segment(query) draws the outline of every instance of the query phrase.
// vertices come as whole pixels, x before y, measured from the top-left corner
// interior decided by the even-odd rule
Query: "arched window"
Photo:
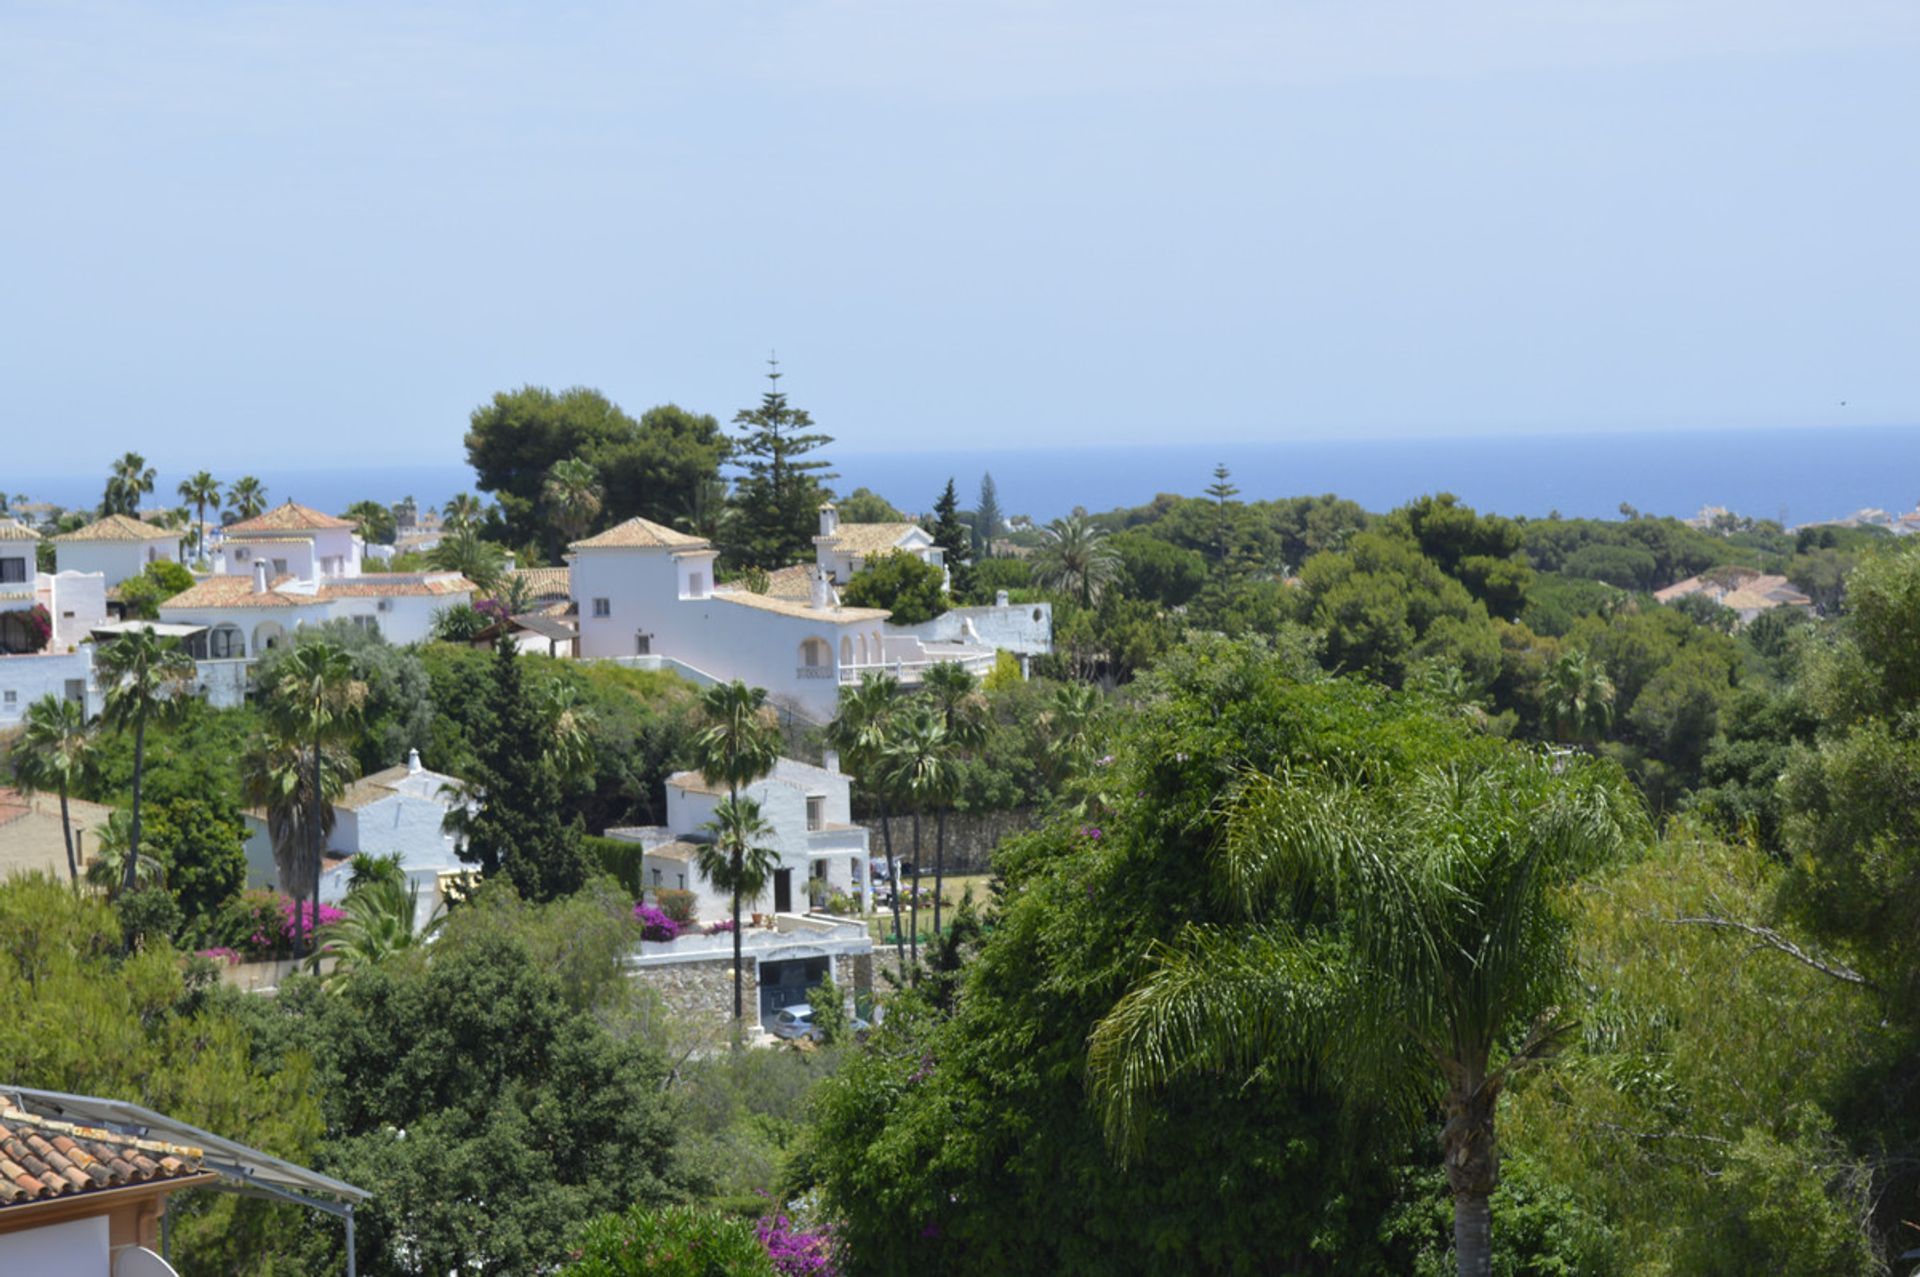
[[[213,629],[209,637],[209,651],[211,659],[233,659],[245,657],[245,645],[244,634],[237,626],[230,624],[222,624]]]
[[[843,665],[853,664],[853,645],[850,637],[843,635],[840,642],[840,660]]]

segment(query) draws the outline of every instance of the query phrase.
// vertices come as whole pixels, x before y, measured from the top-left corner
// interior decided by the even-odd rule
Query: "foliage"
[[[1532,570],[1518,557],[1522,538],[1518,525],[1498,515],[1480,515],[1449,492],[1420,498],[1390,515],[1389,525],[1408,534],[1422,553],[1445,573],[1464,584],[1492,615],[1511,620],[1517,618],[1532,580]]]
[[[142,455],[130,451],[114,462],[106,485],[100,510],[101,516],[116,515],[137,517],[142,496],[155,491],[155,472]]]
[[[440,642],[471,643],[478,639],[494,626],[494,620],[470,604],[456,604],[436,611],[432,619],[432,637]]]
[[[371,876],[353,886],[336,917],[322,916],[318,936],[321,956],[332,958],[335,964],[326,986],[334,990],[354,980],[361,972],[424,944],[438,929],[446,915],[437,916],[417,931],[415,925],[419,901],[419,885],[406,882],[395,861],[382,861],[395,868],[395,873]],[[382,858],[356,857],[378,861]]]
[[[1033,570],[1027,559],[1009,558],[984,558],[974,565],[973,581],[974,595],[962,601],[972,605],[982,605],[994,603],[997,592],[1025,590],[1033,586]]]
[[[1491,681],[1499,659],[1497,639],[1484,605],[1406,537],[1389,531],[1369,531],[1356,534],[1342,552],[1324,552],[1309,559],[1301,570],[1302,616],[1323,636],[1326,660],[1337,669],[1363,672],[1391,686],[1398,686],[1415,660],[1438,659],[1461,668],[1470,686],[1484,687]]]
[[[674,888],[662,888],[656,891],[656,897],[662,911],[676,923],[690,924],[696,921],[696,911],[697,895],[694,891]]]
[[[738,411],[733,423],[740,433],[733,443],[733,460],[744,471],[736,485],[729,557],[736,562],[775,569],[812,556],[812,538],[818,528],[818,509],[827,495],[822,483],[835,477],[826,462],[810,455],[832,442],[831,436],[814,431],[811,417],[805,410],[792,407],[778,385],[782,375],[770,360],[769,385],[758,407]]]
[[[268,494],[265,485],[254,476],[243,476],[229,485],[226,498],[227,508],[224,516],[228,523],[237,522],[256,517],[263,513],[267,507]]]
[[[661,909],[643,903],[634,905],[633,915],[641,928],[641,939],[652,942],[672,942],[681,934],[681,924]]]
[[[95,659],[96,677],[105,690],[100,721],[118,733],[132,732],[133,744],[129,838],[123,889],[132,890],[141,847],[142,821],[142,783],[144,779],[146,734],[149,724],[173,722],[183,714],[197,667],[175,640],[159,638],[151,628],[127,632],[97,649]]]
[[[1120,576],[1121,560],[1119,553],[1109,542],[1105,531],[1077,512],[1050,522],[1044,530],[1044,540],[1031,561],[1035,582],[1047,588],[1057,590],[1077,600],[1082,606],[1091,608]]]
[[[177,901],[186,935],[208,936],[223,906],[243,887],[247,866],[245,850],[246,831],[237,811],[203,799],[176,797],[153,805],[149,810],[145,846],[159,866],[167,888]]]
[[[613,952],[581,945],[578,926],[598,905],[529,909],[506,902],[456,909],[432,946],[364,969],[311,1013],[310,1036],[320,1055],[329,1134],[323,1168],[375,1194],[357,1213],[362,1273],[468,1270],[530,1272],[554,1264],[585,1221],[627,1203],[661,1204],[670,1194],[670,1133],[656,1097],[662,1071],[658,1058],[637,1040],[618,1040],[595,1016],[603,998],[623,991]],[[593,978],[576,984],[547,955],[562,930],[577,933],[569,948],[588,960]]]
[[[845,995],[829,977],[807,991],[807,1002],[811,1010],[811,1022],[821,1033],[821,1040],[828,1045],[837,1044],[848,1034],[849,1026]]]
[[[541,490],[550,522],[568,543],[581,538],[591,529],[604,506],[605,493],[595,467],[578,457],[569,457],[556,462],[549,470]]]
[[[430,678],[419,651],[395,646],[376,629],[356,625],[339,618],[321,625],[301,627],[290,640],[264,653],[254,667],[256,683],[270,685],[293,652],[323,641],[345,652],[351,667],[351,678],[364,687],[357,731],[347,745],[363,775],[403,763],[412,749],[429,750],[436,712]]]
[[[1241,1087],[1200,1080],[1175,1086],[1138,1160],[1122,1174],[1107,1151],[1084,1084],[1087,1035],[1127,989],[1143,949],[1214,913],[1200,857],[1221,835],[1216,796],[1244,769],[1335,756],[1395,769],[1483,747],[1465,725],[1412,709],[1355,680],[1324,681],[1300,653],[1199,637],[1141,680],[1111,767],[1113,790],[1128,796],[1093,840],[1068,821],[1003,845],[994,863],[1004,882],[993,929],[962,973],[951,1019],[914,995],[896,995],[869,1044],[820,1090],[816,1127],[801,1164],[838,1226],[850,1273],[1123,1273],[1180,1270],[1313,1273],[1365,1273],[1382,1258],[1371,1241],[1389,1193],[1379,1169],[1406,1156],[1397,1136],[1387,1131],[1359,1164],[1339,1151],[1376,1125],[1365,1112],[1342,1112],[1323,1092],[1260,1075]],[[1074,1202],[1074,1228],[1059,1227],[1063,1193]]]
[[[168,558],[147,563],[141,575],[123,581],[118,589],[128,619],[157,620],[159,605],[194,585],[194,579],[188,569]]]
[[[10,753],[14,779],[24,792],[52,791],[60,795],[63,839],[70,884],[79,880],[79,854],[75,844],[68,799],[83,786],[92,768],[94,740],[87,726],[85,706],[50,693],[28,705],[24,730]]]
[[[586,881],[588,865],[580,843],[581,821],[566,819],[561,809],[560,778],[546,754],[527,745],[546,738],[550,728],[524,678],[520,658],[509,641],[498,643],[491,659],[483,720],[479,722],[472,766],[466,777],[477,810],[471,815],[459,853],[462,860],[477,865],[485,877],[501,876],[529,900],[542,903],[578,890]]]
[[[778,1272],[755,1228],[744,1220],[683,1205],[649,1209],[638,1204],[623,1213],[594,1219],[581,1234],[572,1262],[561,1270],[562,1277],[774,1277]]]
[[[352,504],[341,516],[355,523],[356,532],[367,544],[392,545],[397,537],[397,521],[391,508],[377,501],[363,499]]]
[[[916,625],[935,618],[947,610],[949,602],[941,569],[906,551],[896,549],[871,559],[841,590],[841,600],[846,606],[883,608],[891,612],[893,624]]]
[[[482,538],[479,532],[471,526],[460,526],[447,531],[435,547],[426,553],[427,564],[435,571],[458,572],[485,594],[498,588],[505,570],[505,554],[498,544]]]
[[[841,522],[846,524],[907,522],[907,516],[879,495],[864,487],[856,487],[851,494],[834,502]]]
[[[971,559],[974,535],[972,526],[959,509],[954,483],[951,477],[934,505],[934,525],[931,530],[934,541],[943,551],[944,564],[950,577],[949,587],[954,596],[965,598],[973,592]]]
[[[1121,588],[1130,596],[1171,608],[1183,606],[1193,599],[1207,582],[1208,562],[1202,554],[1140,531],[1129,531],[1111,536],[1109,544],[1119,557],[1122,574]]]
[[[714,482],[729,445],[715,418],[667,404],[649,410],[636,421],[596,390],[578,387],[557,393],[541,387],[528,386],[497,394],[473,412],[466,440],[467,455],[477,474],[479,487],[495,496],[504,522],[502,536],[514,546],[538,540],[549,563],[558,561],[567,533],[542,518],[544,485],[556,464],[576,458],[594,470],[604,491],[601,509],[581,527],[589,530],[639,515],[671,527],[703,485]]]

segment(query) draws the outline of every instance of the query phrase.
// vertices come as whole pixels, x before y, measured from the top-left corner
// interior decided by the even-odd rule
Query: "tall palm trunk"
[[[1444,1105],[1445,1123],[1441,1136],[1444,1169],[1453,1198],[1456,1263],[1459,1277],[1491,1277],[1491,1231],[1490,1196],[1498,1182],[1498,1150],[1495,1136],[1494,1111],[1499,1089],[1497,1082],[1486,1082],[1483,1071],[1462,1069],[1448,1091]]]
[[[944,806],[938,811],[937,820],[934,912],[933,928],[935,935],[940,936],[942,929],[942,902],[944,878],[944,858],[945,834],[947,823],[947,810]]]
[[[76,889],[79,881],[78,857],[76,853],[70,813],[68,787],[63,773],[58,789],[61,805],[61,815],[66,854],[69,866],[71,883]]]
[[[731,855],[733,885],[732,894],[733,986],[733,1022],[732,1047],[736,1052],[743,1049],[744,1024],[743,1005],[743,940],[741,930],[741,877],[743,869],[742,847],[737,837]],[[729,801],[733,811],[739,811],[737,785],[729,784]]]
[[[136,722],[132,783],[132,806],[129,839],[122,879],[121,892],[125,894],[136,890],[137,872],[141,834],[142,800],[142,787],[144,767],[144,737],[146,722],[144,715]]]
[[[899,899],[900,884],[891,842],[890,809],[883,801],[880,805],[880,817],[882,824],[884,853],[887,866],[896,944],[896,958],[899,964],[901,984],[906,982],[906,969],[901,906]]]
[[[917,984],[918,964],[917,948],[918,932],[918,913],[920,898],[921,859],[921,830],[920,809],[916,804],[913,815],[914,869],[912,891],[910,946],[911,951],[912,981]]]
[[[297,876],[295,890],[295,922],[293,942],[293,955],[296,960],[304,955],[306,931],[303,921],[307,904],[312,904],[312,921],[317,925],[317,913],[320,865],[322,856],[321,839],[322,770],[320,742],[316,734],[313,749],[311,784],[312,788],[308,827],[308,855],[310,866],[301,866],[304,871]]]

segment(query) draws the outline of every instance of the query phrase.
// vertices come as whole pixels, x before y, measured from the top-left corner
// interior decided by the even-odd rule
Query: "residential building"
[[[352,522],[289,501],[260,515],[226,526],[214,566],[215,574],[251,575],[258,564],[265,563],[273,580],[288,575],[300,580],[337,580],[361,575],[365,548]]]
[[[44,873],[64,882],[69,874],[60,798],[54,793],[27,793],[0,786],[0,879],[17,874]],[[66,818],[71,821],[77,859],[82,870],[99,845],[100,831],[105,828],[111,813],[111,808],[69,796]]]
[[[636,518],[572,545],[569,582],[579,630],[579,655],[675,669],[697,682],[738,680],[766,689],[773,704],[814,723],[828,721],[836,709],[839,687],[875,670],[913,683],[933,664],[957,661],[982,674],[993,667],[996,649],[965,638],[965,627],[956,625],[952,639],[929,636],[889,625],[886,610],[843,606],[828,572],[820,565],[776,572],[766,593],[713,584],[717,553],[706,540]],[[798,597],[799,572],[805,572],[806,596]],[[822,512],[823,527],[832,526],[830,510]]]
[[[19,723],[31,703],[51,693],[85,704],[90,715],[100,709],[99,691],[93,679],[91,649],[83,643],[93,626],[106,620],[106,586],[104,574],[67,571],[49,574],[35,571],[39,535],[15,520],[0,518],[0,729]]]
[[[102,573],[107,591],[115,591],[122,582],[142,575],[149,564],[161,561],[181,562],[183,533],[127,516],[114,513],[74,531],[52,537],[58,572]]]
[[[1676,583],[1655,592],[1654,598],[1661,603],[1673,603],[1683,598],[1699,595],[1736,612],[1741,624],[1749,623],[1761,613],[1783,605],[1811,610],[1812,599],[1792,585],[1784,575],[1766,574],[1747,567],[1720,567]]]
[[[323,902],[338,905],[345,899],[352,875],[352,858],[361,855],[397,855],[410,885],[417,889],[416,927],[425,925],[440,907],[447,884],[468,877],[474,870],[458,858],[459,840],[445,828],[451,811],[467,805],[460,779],[423,768],[417,750],[410,750],[406,763],[357,779],[331,804],[334,821],[322,870],[320,897]],[[257,809],[244,813],[249,886],[288,889],[278,878],[265,812]]]
[[[871,560],[896,551],[910,554],[930,565],[940,567],[944,576],[948,576],[943,550],[926,530],[915,522],[892,522],[840,524],[836,506],[829,502],[819,508],[819,534],[815,536],[816,564],[833,584],[843,586]]]

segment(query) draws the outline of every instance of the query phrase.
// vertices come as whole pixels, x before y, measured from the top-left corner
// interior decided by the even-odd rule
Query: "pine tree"
[[[958,508],[954,481],[950,478],[934,507],[935,523],[932,532],[936,544],[942,548],[950,576],[949,593],[957,599],[970,598],[972,590],[971,545],[972,541],[971,529]]]
[[[996,486],[990,473],[984,473],[981,480],[978,500],[974,517],[974,525],[976,540],[976,559],[992,558],[992,542],[1001,529],[1004,519],[998,503]]]
[[[806,455],[833,441],[831,436],[812,432],[813,421],[805,410],[791,407],[779,386],[778,359],[770,359],[769,386],[759,407],[738,411],[733,423],[743,431],[734,452],[746,473],[737,483],[732,501],[738,513],[732,555],[738,562],[774,569],[812,558],[819,505],[827,498],[821,482],[836,478],[824,460],[806,459]]]
[[[580,890],[588,875],[578,822],[565,819],[559,797],[560,783],[548,754],[528,746],[547,737],[550,728],[537,702],[525,686],[518,657],[512,644],[503,639],[496,649],[487,701],[488,720],[476,737],[476,760],[471,779],[478,810],[467,820],[461,860],[478,865],[484,877],[505,876],[525,899],[542,903]]]
[[[1230,480],[1230,471],[1224,462],[1219,462],[1213,470],[1214,482],[1205,489],[1205,495],[1216,503],[1214,549],[1216,562],[1223,570],[1227,564],[1232,523],[1228,508],[1229,502],[1239,495],[1239,490]]]

